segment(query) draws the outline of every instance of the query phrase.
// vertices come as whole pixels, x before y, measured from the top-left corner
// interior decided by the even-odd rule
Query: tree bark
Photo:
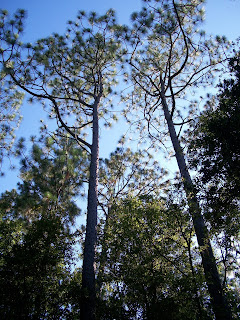
[[[207,287],[210,295],[213,311],[217,320],[228,320],[232,319],[231,312],[223,292],[223,290],[216,263],[209,237],[208,231],[206,227],[196,195],[196,190],[192,181],[178,137],[172,119],[165,96],[165,88],[162,78],[161,80],[161,96],[163,109],[173,147],[175,152],[175,155],[183,183],[184,189],[186,193],[189,208],[193,221],[193,223],[201,255]]]
[[[97,100],[93,107],[93,128],[91,152],[90,171],[88,194],[87,216],[86,231],[83,259],[82,282],[82,294],[80,306],[80,320],[95,320],[96,306],[96,295],[95,272],[95,256],[97,237],[97,203],[98,194],[97,196],[98,180],[99,156],[99,132],[98,115],[99,101]]]
[[[194,298],[197,308],[197,314],[198,318],[197,319],[201,320],[203,319],[202,308],[201,301],[199,295],[199,289],[197,283],[196,276],[193,264],[193,261],[191,253],[191,245],[190,241],[187,241],[188,254],[189,262],[191,270],[193,280],[193,289],[195,296],[195,298]]]

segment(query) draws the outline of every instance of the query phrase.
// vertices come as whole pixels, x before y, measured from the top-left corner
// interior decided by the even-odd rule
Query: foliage
[[[31,157],[24,157],[22,161],[21,176],[24,182],[19,185],[20,195],[16,200],[16,205],[20,205],[23,209],[26,202],[29,206],[28,200],[32,201],[31,207],[36,215],[36,211],[41,207],[43,211],[57,208],[56,214],[66,222],[74,222],[75,217],[79,214],[79,210],[76,205],[74,199],[81,194],[83,182],[86,181],[88,174],[88,157],[85,151],[78,148],[75,140],[70,137],[59,139],[57,136],[48,137],[41,143],[34,143],[33,145]],[[29,213],[25,211],[25,215],[28,213],[31,218],[31,209]]]
[[[133,35],[128,38],[131,51],[129,60],[130,78],[134,86],[132,92],[124,99],[129,102],[125,114],[130,123],[134,123],[139,131],[140,135],[144,140],[151,139],[151,145],[158,149],[163,145],[169,147],[167,142],[170,136],[172,146],[188,201],[189,211],[191,215],[202,259],[205,277],[211,299],[212,307],[217,320],[232,318],[230,309],[224,293],[207,229],[196,194],[196,190],[194,186],[180,141],[182,128],[187,126],[195,113],[196,103],[189,103],[191,97],[187,99],[188,90],[195,87],[213,84],[214,74],[226,59],[226,54],[229,45],[226,39],[218,37],[214,40],[205,37],[204,33],[199,31],[199,26],[203,13],[202,7],[203,1],[173,1],[168,0],[156,1],[146,1],[146,7],[132,16],[134,22],[129,34]]]
[[[100,93],[105,99],[112,90],[112,86],[117,83],[114,79],[116,73],[115,66],[121,55],[120,44],[114,41],[113,33],[115,21],[114,13],[111,9],[102,17],[93,12],[88,15],[80,11],[75,22],[69,20],[66,35],[54,34],[47,38],[38,40],[35,44],[23,43],[19,40],[23,30],[23,24],[25,17],[25,11],[19,10],[12,19],[2,10],[1,23],[1,64],[4,75],[10,75],[9,84],[16,85],[27,93],[31,102],[35,99],[42,101],[49,113],[51,118],[57,118],[59,125],[64,127],[72,136],[77,138],[80,131],[87,126],[91,126],[93,105]],[[99,112],[103,117],[108,112],[107,105],[107,99]],[[84,146],[84,141],[80,140]]]
[[[115,19],[113,10],[109,10],[105,15],[100,16],[93,12],[88,15],[80,11],[75,22],[69,21],[66,35],[54,34],[47,38],[38,40],[34,45],[28,43],[22,44],[18,39],[22,32],[22,26],[24,18],[24,12],[20,10],[15,15],[13,20],[3,13],[1,23],[1,61],[2,71],[8,76],[10,84],[15,84],[29,95],[30,101],[39,100],[48,112],[50,118],[56,118],[59,129],[74,138],[82,148],[90,153],[90,165],[86,235],[84,250],[82,282],[83,292],[90,292],[89,298],[83,303],[81,310],[81,318],[89,320],[95,318],[95,275],[94,264],[96,240],[98,168],[99,156],[99,118],[104,118],[105,114],[112,108],[108,96],[112,91],[112,86],[116,84],[116,63],[122,61],[121,43],[115,41],[113,34],[115,26]],[[87,141],[86,128],[91,135],[91,142]]]
[[[197,88],[211,85],[214,79],[214,73],[221,68],[229,44],[225,37],[213,39],[200,30],[200,25],[204,18],[204,1],[171,1],[167,0],[153,1],[145,1],[145,6],[141,11],[132,14],[132,26],[127,35],[131,53],[127,61],[130,67],[126,71],[126,80],[130,80],[135,87],[124,99],[127,104],[125,115],[130,124],[136,126],[143,141],[150,139],[151,146],[155,146],[159,150],[162,143],[168,148],[168,130],[164,119],[165,115],[163,111],[163,94],[167,103],[172,120],[180,136],[181,131],[191,120],[196,111],[197,102],[193,98]],[[191,93],[188,91],[191,86]]]
[[[23,98],[23,94],[17,91],[15,87],[11,85],[10,87],[6,88],[5,83],[3,78],[0,78],[0,97],[1,101],[0,124],[0,166],[4,158],[9,156],[13,154],[12,149],[15,138],[15,134],[14,133],[17,128],[20,124],[21,118],[19,110]],[[3,173],[1,167],[0,172]]]
[[[203,16],[202,1],[145,0],[146,7],[132,15],[133,27],[116,26],[114,13],[111,9],[104,15],[79,13],[76,22],[69,21],[66,35],[54,34],[33,44],[20,42],[25,13],[20,9],[11,20],[5,11],[1,11],[0,31],[1,81],[3,88],[0,92],[3,102],[3,116],[0,120],[0,161],[7,151],[7,141],[13,137],[14,121],[19,122],[17,111],[23,96],[16,87],[26,92],[31,101],[39,100],[51,118],[57,118],[58,132],[40,144],[34,144],[31,156],[23,158],[21,174],[23,181],[16,190],[3,194],[0,200],[2,220],[0,227],[2,235],[1,249],[2,317],[12,319],[76,319],[81,309],[81,319],[95,319],[95,259],[97,215],[97,204],[101,205],[105,215],[99,226],[99,250],[97,258],[98,309],[97,314],[100,319],[212,319],[214,310],[217,319],[221,319],[221,311],[225,311],[226,318],[231,316],[225,303],[208,233],[179,140],[182,128],[190,123],[195,112],[196,102],[192,102],[186,109],[187,89],[212,84],[214,73],[225,58],[223,54],[229,45],[225,38],[208,39],[198,28]],[[238,139],[239,119],[239,56],[230,61],[236,80],[225,80],[219,99],[219,108],[209,110],[200,118],[199,125],[194,134],[196,153],[202,179],[209,189],[208,202],[211,213],[218,210],[218,216],[205,214],[215,231],[214,244],[218,243],[221,253],[219,268],[236,318],[238,314],[239,293],[237,287],[240,278],[226,280],[226,274],[238,265],[238,228],[235,222],[239,220],[239,165],[239,143]],[[107,159],[101,161],[99,195],[97,199],[99,148],[99,117],[109,124],[107,117],[115,118],[110,110],[112,106],[109,98],[116,83],[118,64],[122,64],[125,53],[129,57],[125,75],[133,84],[133,89],[123,100],[129,102],[124,113],[131,124],[136,124],[142,138],[151,138],[151,146],[158,147],[170,135],[189,204],[179,204],[159,197],[164,195],[162,179],[165,173],[147,151],[133,152],[129,149],[118,149]],[[73,234],[71,227],[80,211],[75,202],[84,181],[89,182],[87,223],[82,278],[80,269],[71,270],[74,258],[73,247],[80,233]],[[196,251],[193,225],[199,242],[200,254]],[[121,38],[126,44],[127,50],[121,50]],[[201,253],[206,283],[200,262]],[[92,133],[92,141],[88,142],[88,132]],[[211,308],[207,285],[213,303]],[[90,158],[85,153],[87,148]],[[79,284],[82,280],[82,291]]]
[[[17,88],[7,77],[6,71],[3,68],[0,73],[0,97],[1,103],[0,110],[0,167],[4,158],[13,155],[12,147],[15,137],[14,133],[16,129],[19,125],[21,120],[21,116],[19,110],[23,100],[24,94],[20,91]],[[4,33],[3,22],[7,16],[7,12],[5,10],[1,10],[0,15],[0,39],[1,41],[0,54],[5,56],[7,63],[8,67],[10,63],[9,61],[11,54],[7,49],[2,46],[2,41],[4,37]],[[16,26],[17,32],[21,32],[22,29],[21,18],[24,12],[20,11],[15,15],[15,19],[19,19],[19,24]],[[6,35],[9,43],[14,43],[9,33]],[[13,37],[17,41],[18,36],[16,32]],[[0,173],[3,174],[1,167],[0,168]],[[11,26],[10,20],[8,25]]]
[[[57,319],[62,319],[64,315],[70,312],[67,307],[69,303],[67,299],[67,286],[71,279],[70,272],[65,261],[69,264],[71,255],[71,244],[72,240],[70,234],[63,227],[60,219],[52,216],[48,216],[27,224],[24,229],[19,229],[19,218],[8,223],[6,215],[1,225],[1,234],[5,237],[8,242],[8,252],[2,253],[1,264],[1,317],[9,319],[30,319],[37,318],[52,319],[53,315]],[[18,228],[13,228],[14,223]],[[18,235],[18,242],[15,236]],[[8,232],[5,230],[8,226]]]
[[[239,228],[240,218],[239,197],[240,179],[239,175],[240,167],[240,151],[239,147],[240,143],[239,137],[240,119],[240,85],[239,53],[229,60],[229,66],[232,77],[224,81],[219,87],[220,93],[208,103],[207,108],[201,115],[198,120],[196,126],[191,133],[191,142],[189,146],[189,159],[192,166],[198,173],[196,180],[199,191],[199,196],[203,202],[205,216],[211,225],[211,231],[218,247],[219,257],[218,258],[224,284],[229,292],[230,298],[234,311],[234,315],[237,319],[239,315],[239,294],[238,290],[239,284]]]
[[[197,260],[193,263],[196,274],[192,273],[189,256],[196,255],[192,249],[192,226],[188,223],[189,218],[187,212],[183,213],[177,205],[164,203],[166,201],[154,199],[149,196],[143,196],[139,198],[128,198],[117,203],[112,209],[104,235],[104,244],[106,249],[100,257],[98,280],[101,286],[100,295],[105,308],[102,319],[134,319],[138,318],[145,319],[198,319],[199,313],[198,305],[201,293],[196,289],[196,282],[202,281],[201,269]],[[201,314],[203,318],[206,311],[201,307]]]
[[[72,274],[72,269],[75,257],[73,245],[76,243],[78,232],[74,232],[70,229],[80,211],[75,203],[74,198],[79,194],[82,183],[82,176],[78,173],[84,167],[86,158],[83,153],[74,147],[74,140],[68,139],[61,139],[57,145],[54,139],[48,138],[41,145],[34,143],[31,157],[23,159],[22,174],[23,182],[18,184],[18,191],[13,190],[2,195],[0,201],[1,223],[0,227],[1,239],[1,317],[9,319],[69,319],[73,319],[75,310],[80,310],[76,305],[76,298],[73,293],[80,289],[79,279]]]
[[[203,185],[207,184],[207,192],[205,195],[208,205],[215,213],[209,213],[208,219],[213,223],[217,223],[219,226],[227,220],[228,210],[232,212],[231,219],[235,219],[234,214],[239,210],[238,203],[239,197],[240,179],[239,175],[240,169],[240,134],[239,130],[240,126],[240,78],[239,53],[236,56],[230,59],[230,70],[233,74],[232,78],[224,81],[220,87],[220,92],[215,100],[209,102],[207,110],[202,113],[193,132],[192,141],[190,145],[190,159],[193,167],[197,168],[200,174]]]

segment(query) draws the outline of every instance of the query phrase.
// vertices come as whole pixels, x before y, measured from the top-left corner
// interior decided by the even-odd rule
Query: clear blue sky
[[[25,29],[27,38],[31,40],[48,35],[53,32],[64,32],[67,20],[73,20],[76,16],[78,10],[95,11],[103,14],[107,9],[112,8],[117,12],[118,19],[120,23],[128,23],[130,14],[134,11],[137,11],[141,6],[141,0],[104,0],[100,1],[96,0],[37,0],[1,0],[1,8],[9,10],[9,12],[13,12],[19,8],[23,8],[27,10],[28,14],[27,24]],[[239,36],[240,24],[239,16],[240,10],[240,0],[208,0],[206,4],[206,19],[205,28],[208,32],[216,34],[224,34],[232,39]]]
[[[110,8],[115,9],[118,18],[118,22],[123,23],[128,23],[130,15],[133,11],[138,11],[141,6],[141,0],[104,0],[100,1],[96,0],[40,0],[1,0],[1,9],[7,9],[10,13],[14,13],[19,8],[27,9],[28,17],[26,21],[25,32],[24,37],[26,41],[32,42],[39,38],[47,36],[54,32],[64,33],[66,28],[66,22],[69,20],[74,20],[77,14],[78,10],[95,11],[99,13],[103,13]],[[208,0],[206,6],[206,21],[202,27],[207,33],[225,35],[230,39],[233,40],[240,36],[240,21],[239,17],[240,9],[240,0]],[[23,135],[28,136],[33,135],[37,135],[39,131],[39,119],[41,118],[42,112],[38,106],[34,106],[24,105],[22,110],[24,116],[24,120],[18,133],[19,136]],[[122,132],[120,133],[121,128],[116,124],[113,129],[112,133],[106,137],[101,146],[103,151],[104,146],[108,145],[108,152],[114,151],[118,137]],[[16,184],[17,171],[13,172],[7,172],[5,178],[0,178],[0,192],[13,188]]]

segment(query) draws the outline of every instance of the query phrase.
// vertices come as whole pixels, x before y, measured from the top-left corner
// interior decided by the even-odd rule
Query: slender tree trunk
[[[82,292],[80,314],[80,320],[95,320],[96,304],[96,295],[95,272],[95,256],[97,237],[97,233],[96,229],[97,225],[97,196],[98,178],[99,156],[99,135],[98,112],[99,101],[96,102],[93,108],[93,129],[91,153],[90,172],[89,182],[87,215],[86,232],[83,260],[82,281]]]
[[[196,274],[194,269],[192,257],[191,252],[191,245],[190,241],[187,241],[188,254],[189,262],[192,274],[193,280],[193,288],[195,296],[195,302],[198,310],[197,315],[199,320],[201,320],[203,319],[202,308],[201,301],[199,295],[199,290],[196,279]]]
[[[189,173],[181,146],[170,114],[165,96],[165,89],[162,78],[161,80],[161,95],[164,114],[167,123],[170,136],[175,153],[176,158],[183,182],[185,192],[186,192],[189,208],[191,214],[196,235],[201,254],[205,277],[209,293],[211,298],[211,302],[214,313],[217,320],[228,320],[232,319],[231,312],[224,295],[215,259],[209,238],[208,231],[206,227],[196,195],[196,190]]]

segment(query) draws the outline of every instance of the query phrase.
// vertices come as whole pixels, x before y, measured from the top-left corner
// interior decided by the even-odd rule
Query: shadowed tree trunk
[[[194,228],[196,233],[198,243],[200,250],[206,281],[212,303],[213,310],[217,320],[225,320],[232,319],[230,310],[224,296],[221,282],[217,268],[215,258],[213,254],[212,247],[209,238],[208,231],[206,227],[196,195],[196,191],[188,170],[182,149],[178,138],[175,129],[170,112],[169,111],[165,96],[165,89],[162,77],[161,78],[161,96],[164,115],[167,122],[169,133],[175,153],[175,155],[187,197],[189,208],[193,221]]]
[[[91,320],[95,319],[96,305],[95,265],[95,254],[97,238],[97,215],[98,193],[97,189],[98,185],[99,152],[99,129],[98,118],[99,98],[95,103],[93,107],[93,131],[91,151],[90,174],[89,180],[87,216],[86,232],[86,236],[84,248],[83,270],[82,273],[82,287],[83,293],[81,301],[81,320]]]
[[[199,30],[199,24],[203,18],[203,1],[185,0],[178,1],[170,0],[148,0],[145,8],[132,16],[135,24],[131,32],[130,43],[133,49],[129,63],[131,67],[131,77],[135,85],[132,95],[128,97],[136,105],[135,109],[137,113],[134,120],[140,131],[141,136],[145,138],[146,131],[155,147],[158,140],[162,143],[166,135],[170,135],[178,166],[181,176],[201,255],[206,281],[210,295],[212,307],[216,320],[231,319],[231,312],[226,300],[213,253],[208,232],[198,202],[196,190],[191,179],[175,126],[180,124],[181,128],[192,120],[192,115],[195,110],[196,102],[191,103],[188,110],[181,103],[177,105],[176,100],[185,99],[189,102],[187,89],[194,88],[203,84],[210,85],[214,77],[215,66],[224,61],[226,57],[226,52],[228,45],[226,41],[221,39],[214,41],[205,38]],[[163,122],[164,118],[168,126],[166,132],[161,130]],[[146,122],[139,117],[140,109]],[[127,111],[133,112],[128,107]],[[134,105],[130,108],[135,110]],[[139,121],[136,121],[137,116]]]

